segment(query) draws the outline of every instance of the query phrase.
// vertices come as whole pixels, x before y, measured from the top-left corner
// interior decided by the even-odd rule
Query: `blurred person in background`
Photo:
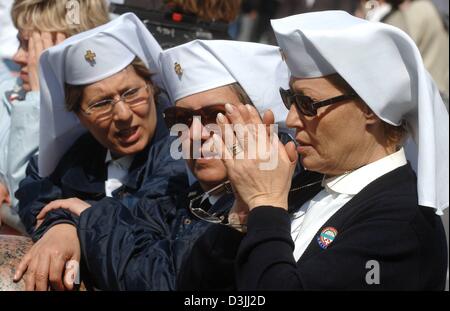
[[[6,79],[10,78],[12,73],[18,71],[18,66],[12,61],[12,57],[17,49],[18,45],[18,41],[16,36],[17,32],[12,22],[10,14],[12,4],[13,0],[2,0],[0,3],[0,43],[1,41],[0,50],[0,83]]]
[[[155,0],[151,1],[143,0],[131,0],[119,1],[113,0],[111,10],[114,14],[122,14],[128,12],[133,12],[142,20],[164,50],[166,49],[180,45],[196,39],[210,40],[213,39],[229,39],[236,36],[237,29],[235,21],[239,15],[241,0],[171,0],[167,1]]]
[[[264,42],[262,43],[277,44],[270,26],[270,20],[273,18],[280,18],[295,14],[328,10],[344,10],[353,14],[357,6],[359,0],[342,0],[338,1],[334,0],[249,0],[243,0],[242,7],[242,14],[240,18],[240,33],[238,40],[243,41]]]
[[[194,15],[200,20],[204,21],[215,22],[219,21],[221,22],[230,23],[234,21],[239,13],[240,8],[241,0],[174,0],[169,2],[169,4],[174,5],[179,8],[185,13]]]
[[[206,22],[214,22],[219,21],[227,23],[233,22],[239,13],[240,9],[241,0],[170,0],[166,1],[162,0],[124,0],[126,1],[111,0],[111,4],[123,4],[129,7],[155,11],[161,11],[172,10],[187,14],[194,16],[200,20]]]
[[[438,86],[445,103],[448,111],[449,99],[449,44],[448,21],[448,1],[443,2],[438,0],[372,0],[370,1],[362,0],[356,15],[372,21],[380,21],[397,27],[403,30],[414,40],[418,47],[424,60],[424,64]]]

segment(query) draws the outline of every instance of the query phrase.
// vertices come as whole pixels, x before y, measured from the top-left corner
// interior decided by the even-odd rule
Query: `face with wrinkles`
[[[230,86],[225,86],[188,96],[177,101],[176,106],[193,110],[197,110],[203,108],[219,104],[229,103],[235,105],[241,105],[240,101],[237,95]],[[211,189],[227,180],[227,172],[222,160],[216,159],[208,159],[202,158],[200,159],[190,159],[186,160],[189,167],[202,186],[205,191]],[[211,138],[211,134],[201,123],[198,119],[194,119],[190,129],[189,139],[194,140],[194,132],[201,132],[201,141],[203,145]]]
[[[134,68],[131,65],[120,72],[108,78],[85,87],[83,91],[82,101],[80,105],[81,109],[77,114],[81,122],[100,143],[105,147],[110,150],[112,154],[118,157],[135,154],[143,150],[151,140],[155,131],[157,120],[155,104],[152,85],[137,74]],[[108,114],[100,113],[93,108],[100,107],[102,103],[113,100],[112,112]],[[124,98],[128,98],[127,102]]]

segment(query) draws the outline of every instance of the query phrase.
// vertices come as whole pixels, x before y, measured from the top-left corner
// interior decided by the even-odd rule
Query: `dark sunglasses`
[[[163,114],[166,124],[169,129],[173,127],[176,124],[183,124],[191,127],[193,120],[194,116],[198,116],[201,117],[201,123],[205,126],[209,124],[216,124],[217,115],[220,113],[225,114],[226,112],[225,108],[225,104],[217,104],[202,108],[197,110],[193,110],[185,108],[179,107],[171,107],[166,109]]]
[[[315,102],[309,97],[301,94],[295,94],[290,90],[286,90],[280,87],[280,94],[284,104],[289,111],[293,103],[295,105],[298,111],[304,115],[309,116],[316,116],[319,108],[337,103],[346,100],[347,100],[359,97],[356,93],[346,94],[335,97],[321,101]]]

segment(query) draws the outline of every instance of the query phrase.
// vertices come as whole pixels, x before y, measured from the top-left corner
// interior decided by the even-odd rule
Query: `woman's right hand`
[[[258,206],[271,206],[288,210],[288,197],[292,179],[298,158],[294,143],[290,142],[285,146],[280,142],[278,137],[273,133],[267,127],[274,123],[274,114],[270,111],[266,112],[262,121],[258,112],[253,106],[247,105],[233,106],[229,104],[224,106],[227,111],[226,116],[219,113],[217,119],[217,124],[223,128],[230,125],[240,126],[224,132],[223,138],[215,134],[213,135],[215,150],[222,155],[222,160],[227,170],[228,177],[235,192],[248,207],[250,211]],[[259,151],[251,153],[251,149]],[[236,156],[241,153],[240,157]]]
[[[49,281],[52,289],[57,290],[72,290],[74,287],[74,281],[79,273],[78,264],[80,261],[80,247],[76,229],[73,225],[67,224],[60,224],[52,227],[48,230],[40,240],[35,243],[27,254],[23,258],[17,267],[14,277],[14,281],[17,282],[23,277],[27,291],[44,291],[48,290]],[[68,263],[77,263],[71,268],[66,267]]]

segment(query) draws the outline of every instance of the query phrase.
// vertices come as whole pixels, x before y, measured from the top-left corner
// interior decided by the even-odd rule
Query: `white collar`
[[[332,193],[355,195],[358,193],[369,184],[380,177],[398,168],[407,164],[404,150],[402,147],[400,150],[392,154],[374,162],[366,165],[354,171],[330,178],[324,180],[322,184],[327,192]]]
[[[117,159],[113,159],[111,153],[108,149],[105,161],[105,163],[109,165],[111,163],[113,163],[118,166],[124,170],[128,171],[128,170],[130,167],[134,158],[134,155],[123,156],[123,157]]]
[[[212,206],[220,200],[220,198],[225,194],[224,192],[216,195],[210,195],[202,198],[201,203],[202,203],[207,199],[211,205]]]

